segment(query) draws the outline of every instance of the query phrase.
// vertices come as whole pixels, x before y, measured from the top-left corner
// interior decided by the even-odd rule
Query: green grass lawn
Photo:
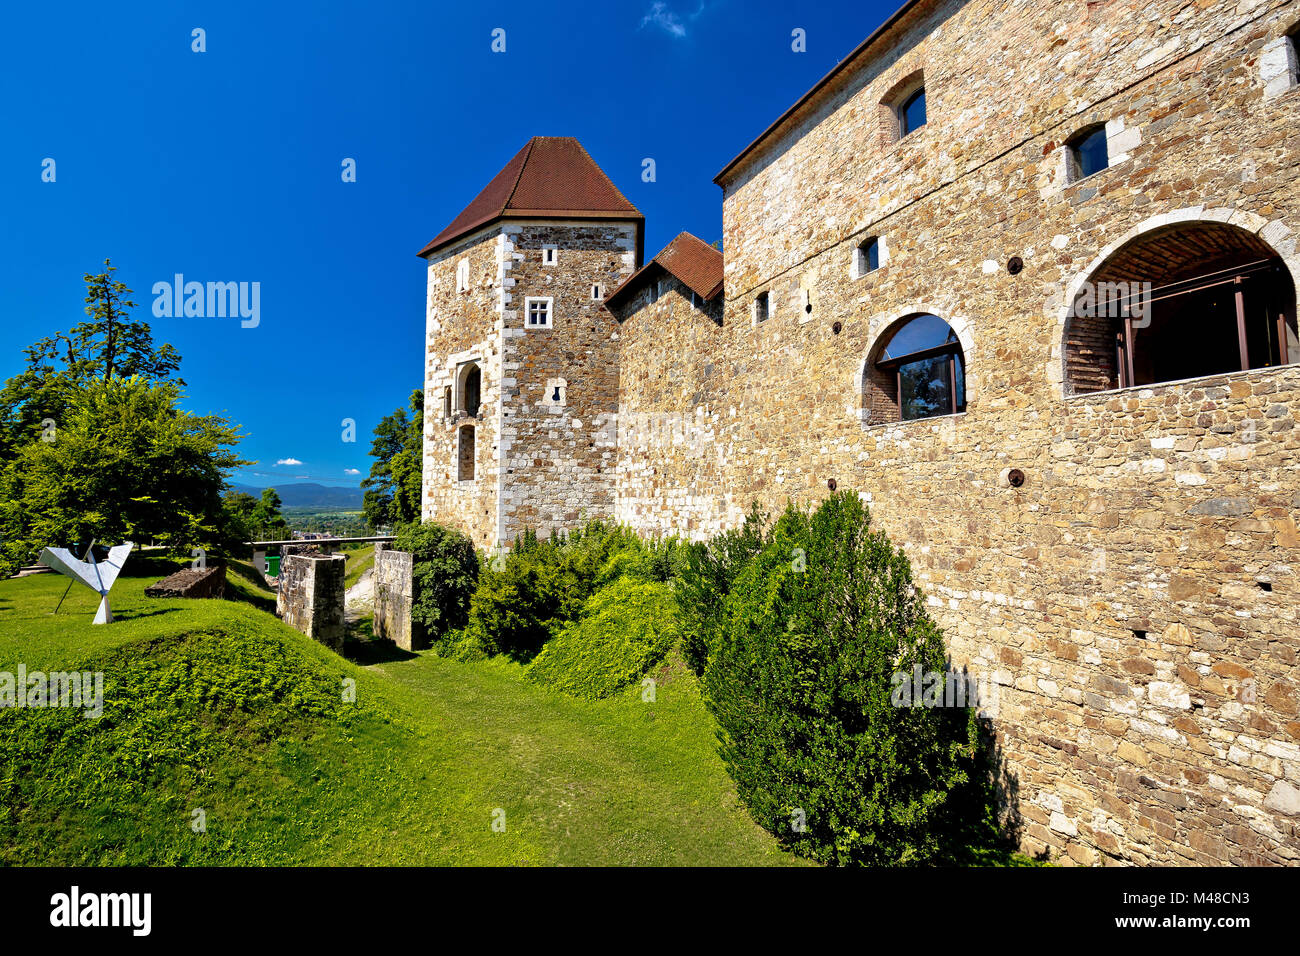
[[[374,560],[374,544],[368,544],[355,547],[347,546],[344,552],[346,560],[345,571],[345,587],[349,588],[358,582],[364,572],[373,566]]]
[[[274,598],[243,565],[228,570],[230,601],[150,600],[142,590],[168,570],[164,563],[133,557],[112,593],[116,624],[91,626],[97,596],[77,584],[57,616],[52,613],[68,580],[55,574],[0,582],[0,671],[74,669],[104,672],[104,716],[91,720],[70,709],[0,709],[0,862],[15,864],[799,864],[744,813],[714,749],[714,726],[691,673],[673,664],[660,673],[655,703],[643,703],[637,687],[604,702],[578,702],[524,681],[519,666],[502,662],[462,663],[397,651],[388,644],[349,644],[359,663],[340,658],[279,622],[264,609]],[[196,809],[205,813],[206,833],[193,832]],[[355,681],[355,704],[344,700],[345,681]]]

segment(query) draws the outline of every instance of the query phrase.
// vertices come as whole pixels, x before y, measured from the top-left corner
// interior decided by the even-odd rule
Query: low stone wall
[[[382,543],[378,543],[375,548],[373,573],[374,589],[374,607],[373,630],[375,636],[392,640],[400,648],[411,651],[429,647],[428,633],[422,625],[412,620],[413,590],[413,554],[390,550]]]
[[[219,599],[224,597],[226,581],[226,569],[224,565],[212,565],[202,569],[183,569],[172,574],[145,589],[145,597],[162,598]]]
[[[286,555],[281,563],[277,601],[277,614],[288,624],[335,651],[342,653],[345,633],[344,600],[345,559],[343,555]]]

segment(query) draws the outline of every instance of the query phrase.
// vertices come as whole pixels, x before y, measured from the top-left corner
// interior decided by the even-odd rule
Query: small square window
[[[770,312],[770,296],[769,292],[762,292],[754,299],[754,319],[755,323],[760,323],[765,321],[769,318]]]
[[[602,301],[604,297],[604,289],[603,285],[596,283],[591,286],[591,299],[595,301]]]
[[[1075,182],[1108,168],[1109,161],[1106,130],[1104,125],[1097,125],[1081,132],[1067,143],[1067,164],[1068,182]]]
[[[525,301],[526,321],[526,327],[531,329],[552,328],[552,299],[548,297],[527,297]]]
[[[558,248],[554,245],[546,245],[542,247],[542,257],[543,265],[548,266],[556,265],[558,260]]]
[[[879,238],[873,237],[862,242],[857,248],[857,275],[861,276],[879,269],[881,264],[881,251]]]

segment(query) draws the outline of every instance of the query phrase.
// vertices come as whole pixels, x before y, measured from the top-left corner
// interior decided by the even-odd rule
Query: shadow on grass
[[[385,639],[362,640],[349,636],[345,641],[344,656],[353,662],[362,665],[405,661],[417,658],[416,654],[397,647],[391,640]]]
[[[174,613],[180,609],[173,607],[160,608],[144,611],[134,611],[130,610],[122,611],[114,611],[114,620],[121,621],[136,620]]]
[[[250,565],[230,560],[226,563],[227,575],[226,599],[241,602],[272,614],[276,613],[276,598],[263,593],[268,590],[266,583],[258,572]]]
[[[375,637],[373,630],[373,619],[369,617],[348,621],[343,655],[355,663],[363,665],[412,660],[419,655],[399,648],[391,639]]]

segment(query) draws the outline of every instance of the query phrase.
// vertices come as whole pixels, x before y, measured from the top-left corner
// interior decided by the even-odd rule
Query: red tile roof
[[[644,217],[619,191],[576,139],[569,137],[533,137],[457,217],[420,251],[419,256],[426,256],[496,220],[509,218],[626,219],[644,223]],[[638,225],[638,256],[641,229]]]
[[[671,274],[706,301],[712,299],[723,291],[723,257],[721,252],[688,232],[682,232],[642,268],[632,275],[606,298],[606,306],[612,308],[644,284],[644,280],[662,270]]]

